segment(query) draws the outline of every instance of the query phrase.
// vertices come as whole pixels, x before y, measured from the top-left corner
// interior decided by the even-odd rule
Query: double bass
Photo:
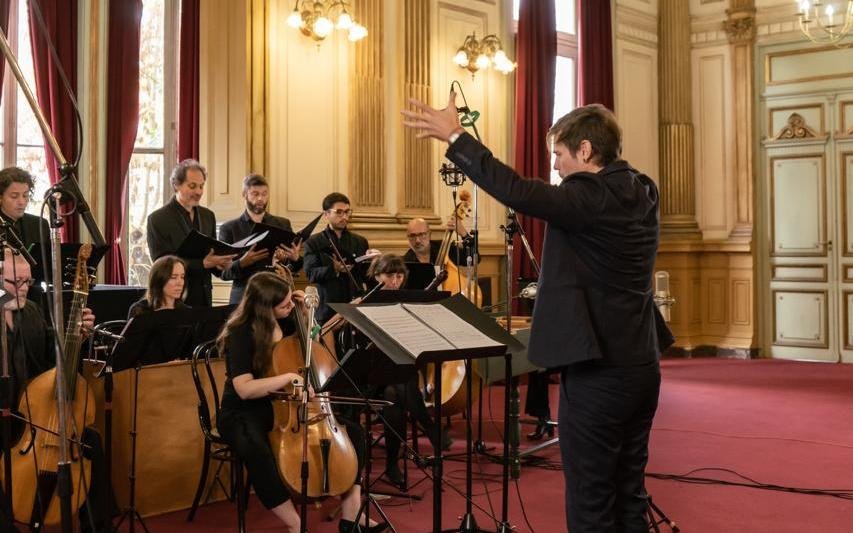
[[[440,395],[443,415],[449,416],[463,412],[467,406],[466,367],[464,360],[444,362],[441,366],[442,390]],[[460,293],[478,306],[482,307],[482,296],[478,287],[474,287],[474,299],[469,294],[469,280],[449,258],[449,251],[453,244],[454,230],[448,228],[445,233],[434,265],[446,274],[446,279],[442,284],[442,289],[455,294]],[[435,387],[434,364],[428,364],[424,370],[421,380],[421,388],[427,408],[433,406],[435,401]],[[471,195],[469,191],[463,189],[459,195],[460,201],[455,207],[453,216],[458,220],[463,220],[471,215],[470,199]],[[474,374],[472,382],[472,396],[478,396],[481,385],[479,378]]]
[[[356,452],[345,427],[337,422],[332,411],[331,400],[327,393],[319,393],[305,405],[291,398],[273,400],[274,425],[269,437],[272,450],[277,459],[280,473],[285,484],[292,493],[302,495],[301,467],[302,463],[303,432],[308,430],[308,447],[307,451],[308,475],[307,497],[312,499],[343,494],[353,486],[358,472],[358,460]],[[296,323],[296,333],[282,339],[275,345],[272,357],[272,374],[280,374],[288,372],[300,373],[305,367],[305,352],[308,342],[301,305],[297,305],[292,314]],[[307,375],[303,375],[305,386],[322,387],[337,365],[334,355],[321,342],[312,342],[311,362]],[[277,273],[286,279],[293,290],[292,279],[284,267],[276,267]],[[304,408],[308,411],[301,418],[299,410]]]
[[[12,449],[13,512],[15,520],[29,524],[55,525],[61,521],[60,499],[57,492],[58,466],[60,459],[59,412],[56,395],[56,369],[52,368],[35,377],[27,386],[21,397],[19,411],[30,423],[30,428]],[[82,334],[82,313],[88,297],[90,277],[86,263],[91,253],[92,244],[83,244],[78,253],[73,286],[73,297],[68,316],[63,343],[65,358],[66,424],[68,439],[71,486],[71,511],[75,514],[86,498],[83,480],[90,480],[91,467],[89,459],[84,458],[79,441],[86,426],[95,423],[95,404],[94,395],[78,371]]]

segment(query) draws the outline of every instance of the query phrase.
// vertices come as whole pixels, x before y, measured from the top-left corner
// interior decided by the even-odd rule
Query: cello
[[[61,504],[57,489],[58,465],[61,456],[56,388],[56,369],[52,368],[35,377],[26,387],[19,404],[19,411],[30,423],[30,428],[12,449],[13,512],[15,520],[29,524],[55,525],[61,521]],[[80,350],[82,339],[82,313],[87,301],[90,278],[86,263],[91,253],[92,244],[83,244],[78,253],[73,288],[73,296],[63,341],[65,360],[64,368],[66,399],[66,414],[69,452],[67,456],[70,466],[72,514],[76,512],[86,498],[81,481],[90,478],[91,468],[90,461],[84,458],[79,441],[85,427],[95,422],[94,396],[87,383],[78,373]]]
[[[443,362],[441,366],[442,389],[440,393],[443,415],[449,416],[463,412],[467,406],[466,365],[464,360]],[[468,276],[462,276],[459,267],[449,259],[450,248],[453,244],[454,229],[447,228],[436,258],[435,266],[447,275],[441,287],[453,294],[460,293],[479,307],[482,307],[482,294],[478,287],[474,288],[474,298],[470,298]],[[427,407],[433,407],[435,400],[435,387],[434,364],[429,364],[424,369],[420,385]],[[453,216],[458,220],[463,220],[471,216],[471,193],[464,189],[459,192],[460,202],[455,206]],[[482,382],[475,373],[472,383],[472,395],[477,398]]]
[[[269,437],[272,450],[277,459],[282,480],[291,492],[312,499],[343,494],[354,485],[358,472],[358,460],[356,452],[345,427],[337,422],[332,411],[331,400],[327,393],[317,393],[313,399],[304,404],[286,395],[277,395],[273,402],[274,425]],[[294,310],[293,315],[296,325],[296,333],[286,337],[276,343],[272,357],[272,374],[280,374],[288,372],[302,373],[305,367],[305,351],[308,344],[305,323],[300,303]],[[319,342],[312,342],[312,353],[308,375],[304,375],[305,386],[320,388],[338,363],[330,359],[336,357]],[[302,463],[303,433],[306,429],[308,433],[307,459],[308,467],[307,493],[303,495],[301,469]],[[293,290],[292,278],[284,267],[276,266],[276,272],[287,280]],[[307,409],[306,413],[299,413],[300,409]]]

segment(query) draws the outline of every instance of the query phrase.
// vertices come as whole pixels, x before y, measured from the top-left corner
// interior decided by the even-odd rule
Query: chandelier
[[[823,2],[819,0],[797,0],[799,8],[798,18],[801,31],[808,39],[815,43],[824,43],[835,44],[846,36],[853,25],[853,0],[831,2]],[[841,8],[846,2],[846,8]]]
[[[453,58],[454,63],[463,68],[467,68],[472,73],[472,77],[478,70],[485,69],[491,66],[504,74],[508,74],[515,69],[516,64],[509,59],[503,49],[500,39],[494,34],[487,35],[478,41],[473,32],[464,41]]]
[[[335,28],[348,32],[348,39],[353,42],[357,41],[365,37],[368,33],[365,27],[355,22],[348,10],[349,2],[342,0],[295,0],[294,7],[287,19],[287,24],[291,27],[298,29],[305,35],[319,42],[329,36]],[[334,24],[331,19],[337,19]]]

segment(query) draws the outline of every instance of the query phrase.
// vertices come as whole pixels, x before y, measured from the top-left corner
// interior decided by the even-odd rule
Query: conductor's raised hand
[[[409,107],[414,108],[401,111],[404,117],[403,124],[415,130],[417,138],[431,137],[446,142],[452,133],[463,133],[455,102],[456,96],[455,91],[451,91],[446,108],[440,110],[431,107],[416,99],[408,99]]]

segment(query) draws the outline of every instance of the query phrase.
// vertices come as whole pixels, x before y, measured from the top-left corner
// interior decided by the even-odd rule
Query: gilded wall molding
[[[370,37],[352,44],[351,53],[352,60],[349,101],[350,110],[349,129],[349,197],[354,208],[370,212],[383,212],[386,206],[386,170],[385,105],[385,56],[383,44],[384,28],[383,4],[381,0],[358,0],[353,3],[360,22],[369,29]]]
[[[818,135],[814,130],[807,125],[804,118],[799,113],[792,113],[788,118],[786,126],[781,129],[771,140],[796,139],[816,138]]]

